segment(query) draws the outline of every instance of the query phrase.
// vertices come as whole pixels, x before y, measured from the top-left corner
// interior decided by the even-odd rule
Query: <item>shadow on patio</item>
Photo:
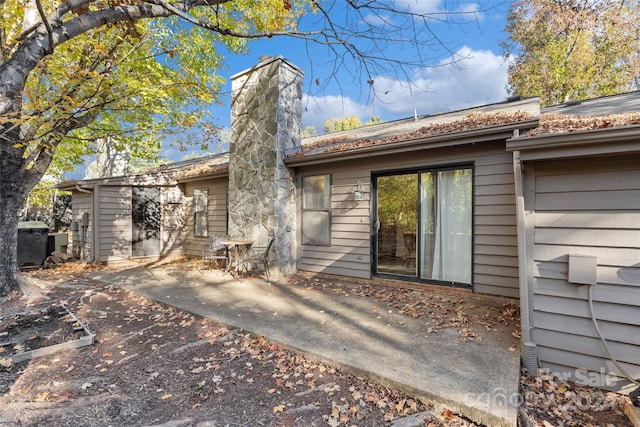
[[[198,271],[192,262],[150,265],[122,265],[118,268],[110,267],[90,275],[95,279],[123,287],[142,295],[266,338],[312,358],[366,375],[377,381],[440,404],[478,423],[494,426],[516,426],[519,397],[520,355],[517,334],[518,327],[517,306],[507,300],[499,301],[470,294],[376,286],[377,281],[355,283],[342,279],[300,274],[267,284],[262,278],[250,277],[240,280],[216,270]]]

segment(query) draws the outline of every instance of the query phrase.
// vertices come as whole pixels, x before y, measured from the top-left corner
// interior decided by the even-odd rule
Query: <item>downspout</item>
[[[523,364],[529,375],[538,375],[538,361],[536,344],[532,342],[531,337],[530,298],[530,292],[528,276],[527,255],[527,246],[525,218],[525,210],[523,180],[523,168],[519,151],[513,151],[513,157],[514,179],[515,185],[517,232],[518,254],[519,287],[521,326],[521,348]],[[518,137],[515,133],[513,137]]]
[[[84,189],[79,185],[81,184],[76,184],[75,188],[77,191],[91,195],[90,200],[90,206],[89,210],[92,214],[93,216],[94,210],[94,192],[90,190]],[[95,258],[95,240],[93,236],[92,235],[90,252],[91,254],[91,258],[87,261],[92,264]]]
[[[93,190],[94,192],[93,199],[93,214],[92,223],[93,227],[92,250],[93,248],[91,263],[95,263],[100,261],[98,252],[99,248],[100,230],[99,226],[100,222],[100,207],[99,192],[101,185],[100,183],[96,183]]]

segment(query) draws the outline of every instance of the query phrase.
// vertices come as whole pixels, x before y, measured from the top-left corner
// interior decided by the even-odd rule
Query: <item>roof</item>
[[[137,174],[115,177],[93,179],[73,180],[65,181],[57,185],[57,188],[64,190],[71,190],[79,186],[83,188],[92,188],[98,185],[108,185],[112,184],[117,185],[174,185],[179,181],[187,181],[197,179],[201,177],[219,174],[224,175],[228,173],[229,161],[229,153],[222,153],[170,163],[152,168]]]
[[[542,109],[539,125],[521,137],[512,138],[507,141],[507,151],[520,151],[522,160],[535,160],[636,153],[640,152],[640,91],[626,93],[582,101],[571,102]]]
[[[228,170],[229,160],[229,152],[226,153],[210,155],[171,163],[147,170],[143,172],[144,175],[157,173],[160,172],[171,173],[176,179],[181,180],[192,178],[204,175],[210,175],[218,172],[222,172]]]
[[[573,101],[540,109],[538,98],[513,99],[503,102],[441,114],[420,116],[302,139],[301,146],[285,151],[285,162],[290,166],[327,162],[340,158],[355,158],[368,156],[375,152],[379,154],[473,143],[500,138],[508,139],[507,149],[511,151],[533,149],[548,145],[550,136],[558,138],[562,135],[613,128],[632,127],[623,131],[625,140],[632,140],[640,131],[640,94],[640,90],[627,93],[579,101]],[[89,180],[65,181],[57,186],[61,189],[72,189],[79,185],[88,189],[97,184],[114,184],[149,185],[154,181],[160,185],[174,185],[178,182],[190,181],[218,175],[222,176],[229,173],[229,152],[165,164],[131,176]],[[606,141],[596,134],[583,139],[591,144]],[[545,142],[535,142],[545,138]]]
[[[574,101],[554,106],[543,108],[541,118],[538,127],[529,132],[527,136],[534,136],[544,134],[559,134],[635,125],[640,123],[640,91],[626,93],[581,101]]]
[[[560,104],[543,108],[541,114],[558,114],[582,116],[601,116],[611,114],[622,114],[636,111],[640,111],[640,90],[626,93],[601,97],[592,99],[570,101]]]
[[[343,151],[370,146],[394,143],[437,135],[454,134],[464,131],[494,127],[533,120],[537,120],[540,114],[538,98],[529,98],[524,100],[519,99],[441,114],[421,116],[357,128],[303,139],[301,146],[286,152],[287,158],[305,157],[332,152]]]

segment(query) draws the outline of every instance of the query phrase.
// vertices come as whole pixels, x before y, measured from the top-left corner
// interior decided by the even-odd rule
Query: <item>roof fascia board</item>
[[[68,191],[72,191],[78,186],[85,189],[93,189],[96,185],[105,186],[173,186],[177,184],[176,180],[167,176],[149,175],[133,175],[120,177],[69,181],[58,184],[56,187],[61,190]]]
[[[147,175],[136,175],[129,177],[106,178],[100,179],[65,181],[55,186],[60,190],[67,191],[74,191],[78,185],[82,188],[87,189],[92,189],[97,183],[101,186],[116,186],[120,185],[125,186],[131,185],[152,186],[173,186],[182,183],[205,180],[215,178],[223,178],[229,176],[228,166],[225,170],[209,174],[185,178],[170,178],[166,177],[160,182],[153,182],[157,176]],[[136,179],[130,179],[137,177],[149,178],[144,180]]]
[[[526,137],[511,138],[507,143],[507,151],[520,151],[522,160],[536,160],[614,154],[619,154],[635,152],[640,152],[640,126],[631,126],[562,133],[555,133]]]
[[[521,131],[535,128],[538,123],[537,117],[536,119],[487,128],[476,129],[411,139],[392,143],[385,143],[340,151],[332,151],[289,158],[285,159],[285,165],[292,167],[297,167],[334,162],[340,160],[351,160],[369,157],[401,153],[407,153],[420,150],[459,146],[501,139],[507,140],[513,136],[514,131]]]
[[[176,178],[177,183],[183,183],[201,181],[210,179],[223,178],[229,176],[229,172],[228,168],[223,171],[220,171],[215,173],[197,176],[184,178]]]

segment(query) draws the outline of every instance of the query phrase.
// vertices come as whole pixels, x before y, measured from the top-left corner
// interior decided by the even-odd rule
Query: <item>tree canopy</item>
[[[324,122],[323,126],[325,133],[329,133],[357,128],[362,127],[362,123],[357,115],[353,115],[342,119],[338,118],[330,118]]]
[[[324,122],[323,126],[325,133],[329,133],[346,130],[355,129],[363,126],[363,125],[363,124],[358,116],[354,114],[354,115],[343,118],[330,118]],[[385,122],[380,116],[374,115],[364,125],[364,126],[368,126]]]
[[[509,68],[509,92],[523,96],[539,96],[543,105],[557,104],[572,99],[583,99],[620,93],[639,88],[640,70],[640,6],[637,0],[520,0],[512,3],[508,16],[506,28],[509,38],[503,45],[506,56],[514,59]]]

